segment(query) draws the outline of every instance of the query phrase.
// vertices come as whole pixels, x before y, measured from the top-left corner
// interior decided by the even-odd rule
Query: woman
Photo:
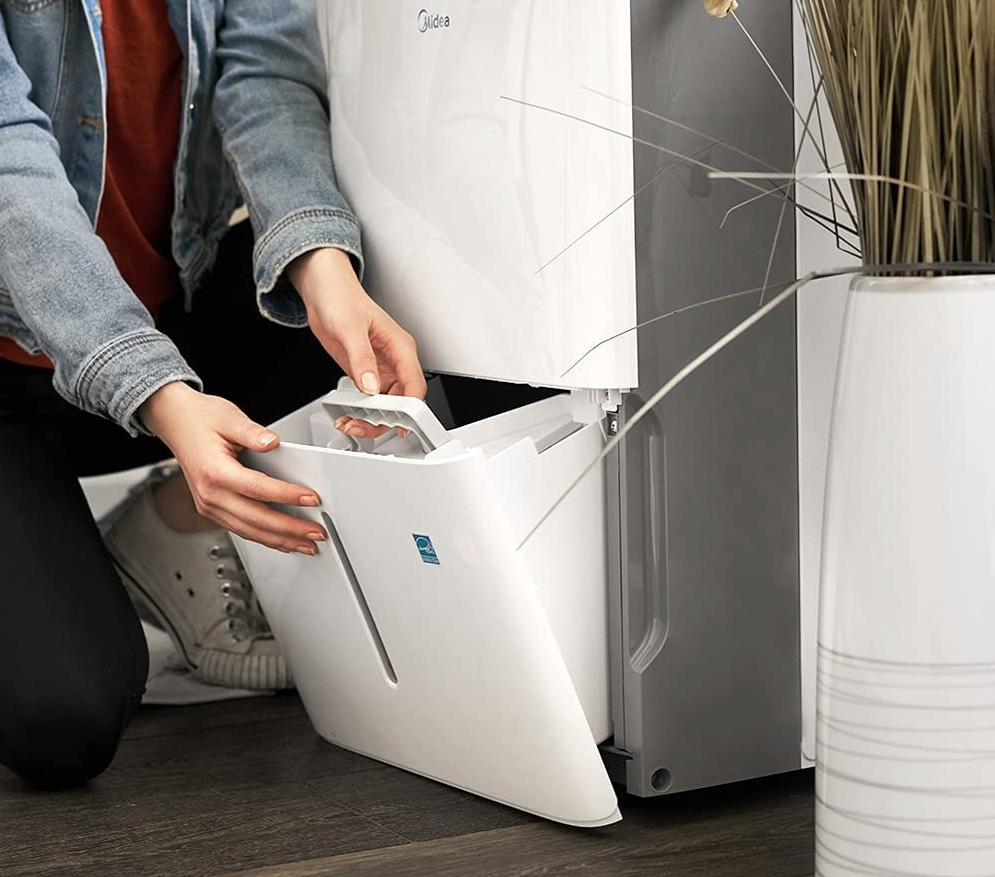
[[[266,505],[315,506],[321,499],[309,486],[283,483],[241,467],[236,456],[240,449],[272,450],[280,440],[262,425],[334,386],[337,363],[364,391],[423,396],[426,388],[412,339],[365,294],[357,276],[363,266],[358,225],[335,186],[314,6],[306,0],[103,0],[6,0],[0,6],[0,538],[5,560],[0,586],[7,622],[0,649],[0,762],[34,785],[59,788],[85,782],[106,768],[144,689],[148,657],[138,617],[123,585],[166,626],[200,677],[213,683],[270,688],[291,684],[225,529],[279,550],[314,554],[326,533]],[[103,541],[79,489],[77,477],[169,457],[177,459],[179,474],[162,473],[133,496]],[[229,230],[229,219],[238,204],[246,205],[251,222]],[[356,423],[340,425],[359,435],[370,429]]]

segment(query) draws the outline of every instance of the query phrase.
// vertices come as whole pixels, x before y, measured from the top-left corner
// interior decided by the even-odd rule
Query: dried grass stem
[[[985,0],[802,0],[809,39],[824,77],[825,92],[840,138],[851,179],[864,264],[990,262],[995,258],[993,224],[984,217],[995,214],[995,133],[990,105],[995,91],[995,2]]]

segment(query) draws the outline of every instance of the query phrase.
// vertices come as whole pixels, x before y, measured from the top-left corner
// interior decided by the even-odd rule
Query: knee
[[[78,694],[61,692],[62,696],[49,695],[33,701],[28,708],[0,725],[0,761],[32,786],[49,789],[65,789],[84,784],[104,771],[115,755],[129,712],[127,699],[83,697]]]

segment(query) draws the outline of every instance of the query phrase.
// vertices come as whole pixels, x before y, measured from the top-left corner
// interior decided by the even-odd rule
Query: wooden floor
[[[146,709],[134,720],[112,769],[86,789],[59,794],[33,792],[0,768],[0,875],[58,875],[114,877],[310,877],[315,874],[366,877],[473,877],[686,875],[700,877],[808,877],[813,873],[812,772],[807,772],[665,798],[645,800],[622,796],[623,822],[600,830],[576,830],[544,822],[329,746],[313,733],[296,696],[283,696],[176,709]]]

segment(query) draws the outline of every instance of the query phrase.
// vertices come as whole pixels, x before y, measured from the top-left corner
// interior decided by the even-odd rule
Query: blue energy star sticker
[[[424,535],[413,534],[415,543],[423,562],[429,564],[440,565],[440,562],[430,538]]]

